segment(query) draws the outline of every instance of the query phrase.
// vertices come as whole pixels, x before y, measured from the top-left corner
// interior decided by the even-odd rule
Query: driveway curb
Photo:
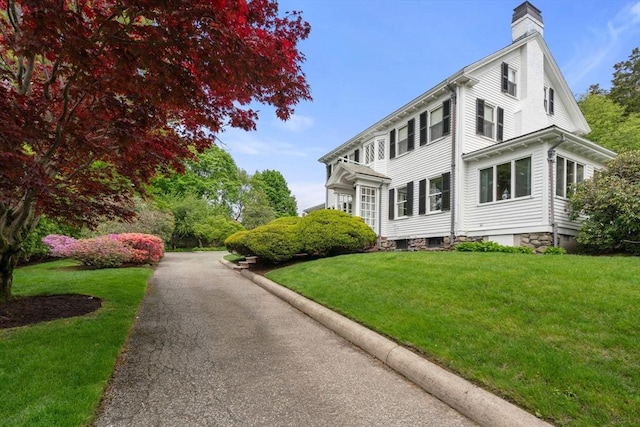
[[[514,405],[453,374],[390,340],[367,328],[264,277],[245,269],[239,273],[304,313],[381,361],[425,390],[462,414],[484,427],[551,427],[552,425],[542,420]],[[236,265],[221,258],[222,263],[230,269]]]

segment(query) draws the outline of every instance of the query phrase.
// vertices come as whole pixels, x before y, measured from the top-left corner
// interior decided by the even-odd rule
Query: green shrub
[[[545,255],[563,255],[567,253],[565,249],[561,247],[558,247],[550,246],[545,248],[545,249],[542,253]]]
[[[241,231],[245,229],[239,222],[229,219],[223,216],[213,216],[205,218],[201,221],[194,224],[193,227],[193,232],[196,237],[204,240],[215,246],[221,245],[229,236],[238,231]]]
[[[242,230],[230,235],[226,240],[225,238],[224,244],[228,251],[234,253],[245,256],[249,256],[252,255],[251,251],[247,245],[247,239],[250,231]]]
[[[533,254],[535,249],[523,246],[504,246],[492,241],[484,241],[482,242],[463,242],[456,245],[454,250],[461,252],[497,252],[512,253]]]
[[[245,243],[249,250],[249,255],[253,255],[273,263],[281,262],[293,258],[294,255],[301,252],[302,248],[298,234],[298,226],[273,222],[266,225],[255,228],[247,233]]]
[[[311,213],[302,219],[299,226],[303,251],[311,255],[323,257],[349,253],[361,252],[373,246],[376,240],[376,234],[362,219],[338,210],[323,209]]]

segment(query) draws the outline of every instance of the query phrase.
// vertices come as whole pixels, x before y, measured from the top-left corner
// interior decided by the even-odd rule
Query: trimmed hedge
[[[329,210],[325,209],[312,212],[302,219],[299,230],[304,252],[320,257],[324,257],[348,253],[361,252],[373,246],[377,236],[369,226],[360,218],[338,210]]]
[[[323,257],[348,253],[361,252],[373,246],[376,240],[376,234],[366,225],[362,219],[337,210],[318,210],[304,217],[284,217],[275,220],[266,225],[250,230],[235,233],[225,240],[225,245],[229,251],[245,256],[256,256],[274,263],[285,261],[300,253],[305,253],[311,256]]]

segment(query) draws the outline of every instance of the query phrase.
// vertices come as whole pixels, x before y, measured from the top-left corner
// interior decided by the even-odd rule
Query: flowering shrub
[[[84,265],[100,268],[117,267],[131,260],[133,255],[131,249],[117,239],[115,234],[88,239],[79,239],[73,251],[72,258],[78,261]]]
[[[45,236],[41,241],[51,249],[49,251],[52,256],[57,257],[71,257],[77,245],[78,241],[72,237],[61,235],[56,234],[52,234]]]
[[[59,235],[47,235],[42,242],[49,246],[51,255],[62,257],[70,257],[80,262],[81,264],[98,268],[117,267],[127,263],[141,264],[158,262],[164,253],[164,246],[162,240],[157,236],[139,233],[125,233],[101,236],[94,238],[76,240],[70,237]]]
[[[139,233],[123,233],[121,234],[115,235],[117,239],[131,250],[132,256],[129,262],[142,264],[147,263],[157,263],[163,255],[164,251],[164,245],[162,239],[154,235]]]

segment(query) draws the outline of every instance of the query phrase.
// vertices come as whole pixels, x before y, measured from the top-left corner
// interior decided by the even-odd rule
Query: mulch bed
[[[73,294],[60,295],[19,297],[5,304],[0,304],[0,329],[10,328],[38,323],[62,318],[66,318],[84,315],[92,312],[100,308],[102,304],[102,299],[92,296]]]

